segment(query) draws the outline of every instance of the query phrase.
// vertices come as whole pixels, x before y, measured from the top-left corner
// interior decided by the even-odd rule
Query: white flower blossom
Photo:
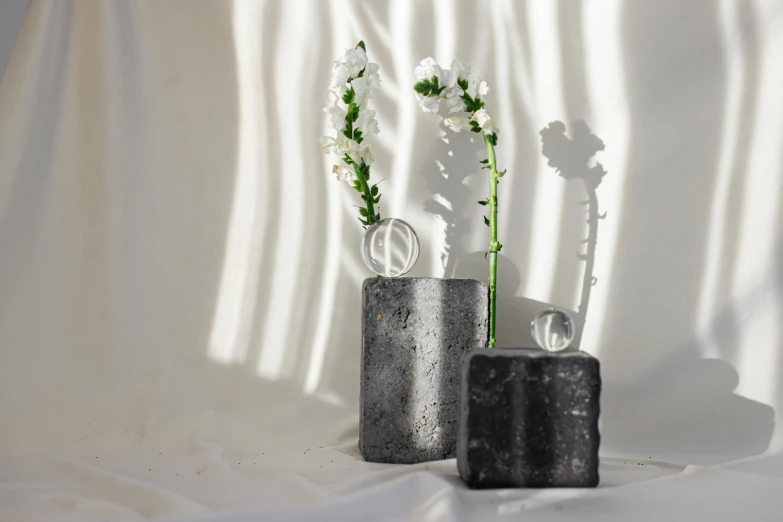
[[[460,89],[457,84],[458,77],[455,71],[450,70],[452,69],[442,69],[438,77],[440,87],[444,87],[448,90],[453,89]]]
[[[353,160],[358,160],[361,146],[353,140],[348,138],[343,134],[341,133],[335,138],[328,136],[324,136],[321,141],[324,153],[328,154],[333,153],[342,158],[346,153]]]
[[[360,150],[359,157],[360,161],[369,166],[373,164],[375,160],[375,154],[373,148],[371,144],[367,144]]]
[[[353,182],[356,176],[354,171],[342,165],[334,164],[332,171],[336,176],[338,181],[346,181]]]
[[[361,71],[368,65],[368,59],[366,53],[361,47],[359,47],[352,49],[348,49],[340,59],[335,62],[335,68],[345,67],[350,77],[356,78]]]
[[[332,77],[330,87],[330,92],[334,92],[341,99],[347,88],[347,82],[350,75],[348,70],[343,64],[335,67],[332,73]]]
[[[364,106],[371,97],[371,84],[369,79],[365,77],[353,79],[350,85],[353,87],[355,94],[355,103],[360,106]]]
[[[346,110],[336,104],[331,104],[325,108],[324,107],[324,112],[329,116],[330,128],[340,133],[345,126]]]
[[[474,70],[472,65],[468,62],[460,60],[454,60],[451,65],[451,69],[457,73],[459,79],[468,79],[475,76]]]
[[[418,65],[414,70],[414,74],[417,81],[424,79],[429,79],[434,76],[439,78],[442,69],[431,56],[421,60],[419,67]]]
[[[375,118],[376,111],[364,107],[360,112],[358,119],[354,125],[362,134],[362,136],[366,138],[368,134],[378,134],[379,132],[378,122]]]
[[[482,80],[478,85],[475,98],[480,99],[484,99],[488,93],[489,92],[489,88],[487,82]]]
[[[415,67],[414,74],[417,81],[428,79],[437,78],[439,87],[444,87],[447,89],[455,88],[458,80],[456,72],[449,69],[445,69],[436,63],[432,57],[428,57],[421,61],[419,66]]]
[[[324,154],[337,153],[339,147],[336,139],[330,136],[323,136],[321,139],[321,144]]]
[[[451,89],[446,92],[445,100],[449,109],[449,113],[453,113],[462,111],[466,109],[466,105],[462,98],[463,92],[458,86],[456,89]]]
[[[376,63],[368,63],[365,70],[363,77],[367,78],[369,82],[372,87],[379,87],[381,82],[379,72],[379,65]]]
[[[499,132],[497,127],[485,109],[480,109],[473,115],[472,120],[476,121],[480,127],[485,133],[490,134]]]
[[[462,130],[466,130],[470,131],[472,129],[470,117],[449,117],[444,120],[446,125],[455,132],[459,132]]]
[[[467,62],[459,60],[454,60],[450,68],[455,71],[458,79],[466,81],[468,86],[467,89],[467,93],[473,98],[475,98],[477,86],[481,80],[475,73],[472,65]]]
[[[432,96],[426,97],[422,95],[417,93],[417,98],[419,102],[422,109],[426,112],[430,112],[435,113],[439,112],[440,108],[440,98],[437,96]]]

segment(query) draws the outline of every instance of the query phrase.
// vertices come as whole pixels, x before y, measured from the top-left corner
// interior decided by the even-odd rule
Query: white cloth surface
[[[777,0],[659,1],[634,0],[342,1],[32,0],[0,85],[0,520],[407,520],[780,520],[783,512],[783,323],[783,96],[783,3]],[[428,54],[447,64],[456,57],[472,61],[491,87],[488,109],[501,129],[497,160],[509,172],[500,185],[499,345],[530,345],[526,324],[542,308],[554,304],[575,313],[581,348],[602,359],[602,485],[594,490],[466,490],[459,481],[453,460],[405,467],[364,463],[357,451],[360,283],[368,275],[360,259],[356,193],[334,180],[319,144],[331,61],[361,38],[380,67],[383,83],[372,102],[381,127],[373,176],[383,181],[381,214],[408,220],[422,237],[422,255],[411,276],[484,277],[486,232],[475,203],[485,196],[480,147],[468,134],[448,134],[437,117],[418,110],[411,87],[413,66]],[[583,185],[558,177],[542,155],[539,131],[553,121],[584,120],[607,148],[596,156],[608,173],[596,193],[602,214],[585,287]]]

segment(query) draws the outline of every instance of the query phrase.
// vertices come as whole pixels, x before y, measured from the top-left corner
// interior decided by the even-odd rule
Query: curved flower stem
[[[489,270],[488,283],[490,295],[489,296],[489,334],[488,347],[491,348],[495,346],[496,304],[497,256],[499,248],[499,244],[497,240],[497,192],[498,178],[495,151],[491,140],[491,136],[485,132],[484,135],[484,141],[488,157],[489,177],[489,187],[490,191],[489,200],[490,211],[489,216],[490,239],[489,252]]]

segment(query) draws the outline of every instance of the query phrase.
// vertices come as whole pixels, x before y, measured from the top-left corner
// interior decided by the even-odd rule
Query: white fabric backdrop
[[[783,352],[783,96],[783,2],[776,0],[681,1],[677,0],[482,1],[152,1],[32,0],[0,87],[0,520],[134,520],[151,517],[209,520],[489,520],[496,518],[658,520],[682,518],[780,520],[783,485]],[[438,117],[419,112],[411,89],[413,68],[422,57],[471,60],[491,86],[488,106],[501,130],[499,162],[509,172],[500,185],[500,345],[530,345],[525,323],[548,303],[573,310],[580,326],[581,347],[602,359],[602,487],[594,491],[467,491],[459,484],[453,460],[410,467],[366,464],[357,455],[360,283],[368,274],[360,261],[354,192],[334,180],[317,141],[326,128],[321,112],[332,59],[362,38],[384,81],[374,101],[381,129],[374,175],[384,179],[381,212],[411,222],[422,239],[422,257],[410,276],[484,277],[485,230],[475,201],[485,197],[484,179],[476,168],[481,148],[466,135],[446,134]],[[551,122],[583,120],[607,147],[595,157],[608,172],[596,194],[601,214],[588,288],[584,287],[585,186],[557,176],[541,154],[540,130]]]

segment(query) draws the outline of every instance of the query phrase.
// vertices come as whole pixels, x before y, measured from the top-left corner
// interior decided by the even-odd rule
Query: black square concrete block
[[[467,350],[486,347],[488,334],[488,289],[486,283],[464,279],[413,278],[367,278],[363,283],[362,345],[359,447],[366,461],[389,463],[414,463],[455,457],[458,410],[459,369],[462,356]]]
[[[596,487],[599,481],[598,475],[600,434],[598,428],[601,382],[599,361],[590,355],[576,350],[554,353],[538,349],[499,349],[471,350],[462,361],[460,391],[460,412],[457,455],[459,475],[470,488],[549,487]]]

